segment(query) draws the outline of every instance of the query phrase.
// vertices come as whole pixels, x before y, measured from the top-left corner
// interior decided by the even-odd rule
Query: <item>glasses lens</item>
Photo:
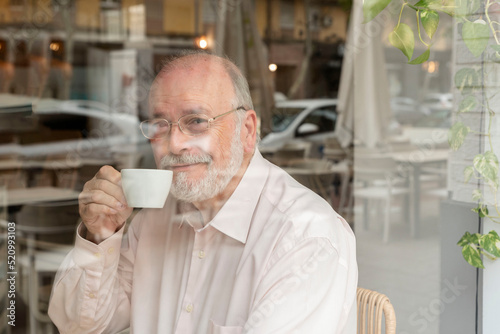
[[[208,117],[204,115],[198,114],[188,115],[184,116],[179,119],[179,125],[183,132],[191,135],[195,135],[200,134],[204,132],[208,129]]]
[[[144,136],[150,139],[156,139],[164,137],[168,134],[169,130],[169,123],[165,120],[158,119],[158,120],[145,121],[141,123],[141,130]]]

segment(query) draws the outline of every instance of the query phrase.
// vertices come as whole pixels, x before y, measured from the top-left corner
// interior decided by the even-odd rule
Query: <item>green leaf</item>
[[[479,189],[475,189],[472,194],[472,199],[473,201],[477,201],[481,200],[482,196],[482,194],[480,190]]]
[[[465,260],[471,265],[478,268],[484,268],[484,266],[478,249],[475,245],[469,244],[462,247],[462,254]]]
[[[483,237],[479,240],[480,242],[480,247],[481,247],[486,251],[495,257],[500,257],[500,250],[497,245],[498,242],[500,242],[500,238],[498,235],[495,231],[491,231],[487,234],[482,236]]]
[[[465,232],[465,233],[462,237],[456,244],[462,247],[470,243],[470,236],[471,236],[469,232]]]
[[[478,245],[479,243],[479,239],[481,236],[481,235],[477,233],[473,234],[468,233],[470,232],[465,232],[464,234],[457,244],[461,246],[466,246],[464,245],[471,244]]]
[[[443,12],[449,15],[454,15],[455,9],[455,0],[421,0],[414,5],[414,6],[424,8],[430,10],[434,10]]]
[[[489,32],[489,28],[486,23],[482,20],[477,20],[474,22],[465,22],[462,27],[462,36],[466,46],[476,58],[481,55],[486,48],[487,47],[490,35]]]
[[[494,59],[492,59],[493,62],[498,63],[500,62],[500,54],[499,52],[495,52],[494,55]]]
[[[392,1],[390,0],[365,0],[363,3],[363,13],[364,19],[363,23],[366,23],[370,21],[378,15],[381,11],[387,7],[387,5]]]
[[[439,22],[439,15],[437,11],[431,10],[422,10],[420,16],[421,14],[421,19],[423,27],[428,36],[432,39],[433,36],[437,29]]]
[[[467,183],[468,183],[474,174],[474,168],[471,166],[469,166],[464,169],[464,182]]]
[[[480,241],[481,236],[482,238],[481,234],[477,233],[473,233],[475,234],[472,234],[470,238],[470,242],[475,245],[478,245]]]
[[[474,211],[472,212],[478,213],[479,217],[483,218],[487,216],[489,213],[489,212],[488,208],[484,205],[477,205],[479,206],[471,210]]]
[[[448,133],[448,141],[451,149],[456,151],[457,150],[461,147],[465,139],[465,138],[470,131],[470,128],[462,123],[460,122],[456,122],[450,129]]]
[[[406,57],[410,60],[413,54],[414,48],[414,35],[412,29],[407,25],[402,23],[392,31],[389,35],[389,40],[392,45],[397,48],[401,50]]]
[[[488,234],[490,234],[496,238],[498,242],[500,242],[500,238],[496,231],[495,230],[491,230]]]
[[[478,75],[476,71],[472,68],[462,68],[455,73],[454,82],[457,89],[460,90],[463,95],[469,94],[473,92],[476,88],[480,86],[480,80]]]
[[[498,175],[499,163],[497,158],[495,154],[491,151],[487,151],[483,154],[479,154],[473,159],[473,163],[474,167],[483,177],[488,183],[496,189],[498,186]]]
[[[487,216],[488,216],[489,212],[488,208],[484,205],[483,204],[480,208],[480,217],[483,218]]]
[[[459,113],[474,111],[478,104],[478,102],[475,96],[471,95],[470,95],[466,97],[460,102],[460,104],[458,110]]]
[[[442,0],[442,5],[440,9],[442,11],[447,14],[451,16],[455,16],[456,6],[455,0]],[[479,0],[474,0],[477,1],[481,1]]]
[[[420,0],[413,6],[418,7],[423,7],[428,8],[434,4],[438,2],[435,0]]]
[[[491,47],[491,48],[497,52],[500,52],[500,45],[494,44],[489,46]]]
[[[455,14],[458,16],[466,16],[471,15],[477,12],[480,7],[481,3],[481,0],[456,0],[455,3],[456,6],[455,10]]]
[[[407,63],[410,64],[420,64],[428,60],[428,59],[430,55],[430,49],[429,47],[426,51],[416,58],[409,62]]]

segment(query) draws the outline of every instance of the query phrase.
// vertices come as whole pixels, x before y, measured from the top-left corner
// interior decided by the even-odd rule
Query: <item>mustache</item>
[[[161,169],[167,169],[172,166],[177,165],[204,163],[210,164],[212,161],[212,157],[208,154],[197,154],[199,155],[186,154],[182,155],[168,154],[161,159],[160,165]]]

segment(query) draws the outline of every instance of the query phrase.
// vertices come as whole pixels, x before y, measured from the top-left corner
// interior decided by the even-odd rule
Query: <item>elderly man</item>
[[[357,272],[354,236],[348,225],[325,201],[263,158],[256,148],[257,117],[253,108],[246,79],[234,64],[223,58],[201,53],[189,53],[175,59],[165,65],[153,83],[149,98],[151,121],[163,131],[143,133],[150,138],[158,168],[171,169],[174,174],[172,189],[163,209],[144,209],[135,216],[124,237],[124,223],[132,213],[126,202],[120,183],[120,173],[109,166],[102,167],[95,177],[86,184],[80,198],[80,212],[83,224],[78,228],[75,248],[67,257],[55,282],[48,314],[62,333],[115,333],[129,326],[134,333],[355,333]]]

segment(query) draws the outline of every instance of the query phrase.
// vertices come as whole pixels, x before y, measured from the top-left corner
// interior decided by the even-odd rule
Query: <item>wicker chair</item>
[[[387,296],[378,292],[358,287],[357,290],[357,334],[382,334],[382,323],[383,315],[385,318],[385,334],[396,334],[396,317],[394,309]]]

